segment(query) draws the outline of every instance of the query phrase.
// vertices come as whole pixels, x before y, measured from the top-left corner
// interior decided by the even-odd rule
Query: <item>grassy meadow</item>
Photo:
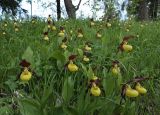
[[[160,114],[160,89],[160,21],[140,22],[136,22],[133,20],[129,20],[122,22],[115,20],[108,22],[104,21],[82,20],[63,20],[54,22],[50,20],[47,21],[35,20],[29,21],[19,21],[5,20],[0,21],[0,115],[152,115],[156,115]],[[136,89],[137,83],[141,84],[140,90]]]

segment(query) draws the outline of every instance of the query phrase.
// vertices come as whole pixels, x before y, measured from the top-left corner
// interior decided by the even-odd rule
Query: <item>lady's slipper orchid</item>
[[[47,41],[49,41],[48,32],[45,32],[44,34],[44,38],[43,39]]]
[[[17,28],[15,28],[15,32],[18,32],[20,30]]]
[[[98,38],[101,38],[102,36],[99,32],[99,30],[96,34],[97,39]]]
[[[48,15],[47,22],[52,22],[52,20],[51,15]]]
[[[137,97],[139,94],[137,90],[131,88],[130,85],[126,85],[126,92],[125,93],[127,97]]]
[[[111,23],[108,22],[107,25],[107,27],[111,27],[112,26]]]
[[[68,65],[68,68],[70,72],[73,72],[78,71],[78,66],[74,64],[72,60],[71,59]]]
[[[143,94],[147,93],[147,90],[143,87],[142,87],[140,83],[137,83],[135,87],[135,89],[140,93],[138,94]]]
[[[133,51],[131,50],[133,49],[132,45],[128,45],[127,42],[124,42],[122,46],[123,50],[127,52]]]
[[[90,19],[90,27],[94,26],[95,24],[93,19],[94,18]]]
[[[54,30],[55,32],[56,28],[53,24],[52,29],[53,32]]]
[[[100,96],[101,92],[100,88],[98,86],[97,87],[95,83],[93,83],[91,88],[90,91],[93,96]]]
[[[91,51],[93,49],[87,45],[85,45],[85,50],[87,51]]]
[[[32,74],[28,69],[26,66],[20,76],[20,79],[25,82],[29,81],[31,78]]]
[[[83,38],[83,34],[82,29],[78,29],[78,33],[77,37],[79,38]]]
[[[113,75],[117,75],[120,74],[120,69],[118,65],[119,62],[117,60],[112,62],[113,64],[112,65],[112,69],[111,70]]]
[[[91,60],[86,56],[84,54],[83,59],[83,61],[88,62]]]
[[[62,49],[66,50],[67,46],[64,42],[62,42],[61,47]]]
[[[20,64],[20,66],[24,67],[23,68],[22,73],[20,75],[20,80],[24,82],[26,82],[30,80],[32,76],[32,74],[29,70],[30,63],[25,60],[22,60]]]
[[[133,49],[132,45],[128,45],[128,41],[130,38],[134,38],[134,36],[130,35],[131,36],[126,36],[124,37],[122,42],[118,48],[118,50],[125,51],[125,52],[129,52],[133,50]]]
[[[64,37],[65,35],[65,31],[63,27],[61,26],[60,28],[60,32],[58,34],[59,37]]]

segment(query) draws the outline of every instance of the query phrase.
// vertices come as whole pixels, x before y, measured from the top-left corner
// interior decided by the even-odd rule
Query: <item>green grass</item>
[[[0,115],[8,114],[37,115],[52,115],[56,114],[61,115],[118,115],[118,114],[127,115],[143,114],[147,115],[154,114],[156,115],[160,113],[159,109],[160,105],[159,91],[160,85],[160,62],[159,64],[160,56],[160,22],[143,22],[127,21],[125,22],[111,21],[112,27],[106,27],[106,22],[94,22],[97,24],[93,27],[89,27],[89,20],[67,20],[55,22],[57,30],[55,31],[49,30],[49,41],[45,41],[44,38],[43,32],[47,30],[47,23],[37,20],[35,25],[29,21],[21,22],[17,22],[19,30],[18,33],[14,31],[13,21],[7,21],[7,27],[4,27],[4,21],[0,21],[0,87]],[[126,101],[120,104],[121,96],[121,90],[122,84],[132,79],[137,76],[150,77],[150,79],[140,82],[147,90],[147,94],[141,95],[135,98],[130,98],[126,97]],[[19,78],[21,71],[21,67],[19,64],[23,58],[31,63],[31,70],[37,73],[32,75],[32,79],[27,83],[23,83]],[[90,89],[88,89],[90,79],[93,73],[100,79],[100,88],[102,93],[98,98],[90,94]],[[128,35],[140,36],[133,39],[129,39],[128,44],[133,45],[133,50],[130,52],[117,52],[117,48],[122,41],[123,37]],[[73,73],[63,67],[68,61],[68,57],[73,54],[78,56],[74,62],[79,67],[78,71]],[[83,61],[83,50],[86,42],[92,42],[91,48],[92,47],[90,62],[87,63]],[[67,44],[67,50],[60,49],[60,45],[63,38],[58,37],[59,27],[63,26],[68,39]],[[118,60],[121,71],[121,74],[117,76],[112,75],[110,68],[113,60]],[[77,33],[78,27],[82,29],[84,37],[82,38],[77,38]],[[101,39],[96,38],[96,33],[99,29],[102,35]],[[69,34],[72,29],[73,34]],[[128,27],[129,32],[125,31]],[[6,34],[2,35],[5,30]],[[135,84],[131,84],[132,88]]]

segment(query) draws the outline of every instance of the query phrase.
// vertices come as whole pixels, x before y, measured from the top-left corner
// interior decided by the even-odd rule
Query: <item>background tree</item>
[[[33,8],[32,4],[32,0],[27,0],[26,3],[27,1],[30,5],[31,7],[30,11],[31,9],[31,19],[32,17],[32,6]]]
[[[58,21],[61,17],[61,9],[60,0],[56,0],[57,6],[57,19]]]
[[[95,0],[101,2],[102,1],[104,5],[104,16],[102,18],[103,20],[107,20],[108,21],[112,19],[119,18],[120,17],[120,13],[119,9],[116,9],[118,8],[114,6],[120,5],[119,2],[119,0]]]
[[[158,17],[158,13],[160,4],[160,0],[141,0],[143,1],[135,0],[131,0],[128,5],[128,9],[127,10],[129,15],[134,15],[137,19],[141,20],[156,19]]]
[[[149,8],[147,0],[141,0],[143,1],[139,1],[138,10],[138,19],[141,20],[148,20],[149,18]]]
[[[16,15],[18,11],[23,11],[25,13],[28,11],[26,10],[22,8],[21,9],[20,2],[21,4],[22,0],[0,0],[0,7],[2,11],[2,15],[5,11],[5,13],[10,14],[11,13],[14,17]]]
[[[76,17],[76,11],[78,10],[82,0],[79,0],[79,2],[77,6],[74,6],[72,2],[72,0],[64,0],[65,7],[69,18],[71,18],[75,19]]]
[[[150,11],[149,9],[150,16],[152,19],[156,19],[158,15],[158,13],[160,9],[159,10],[160,6],[160,0],[150,0]]]

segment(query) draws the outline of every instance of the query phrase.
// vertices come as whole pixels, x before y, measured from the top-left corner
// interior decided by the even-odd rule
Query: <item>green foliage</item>
[[[31,63],[35,62],[33,60],[33,52],[31,48],[29,47],[27,47],[27,48],[22,56],[22,60],[25,60]]]
[[[62,96],[65,102],[69,102],[71,98],[73,95],[74,86],[74,82],[71,77],[70,77],[66,78],[66,80],[64,82],[64,84],[62,90]]]
[[[28,115],[26,114],[33,115],[41,115],[42,114],[40,108],[39,107],[40,105],[36,100],[32,99],[23,99],[25,100],[20,100],[19,104],[20,106],[20,113],[23,115]]]

